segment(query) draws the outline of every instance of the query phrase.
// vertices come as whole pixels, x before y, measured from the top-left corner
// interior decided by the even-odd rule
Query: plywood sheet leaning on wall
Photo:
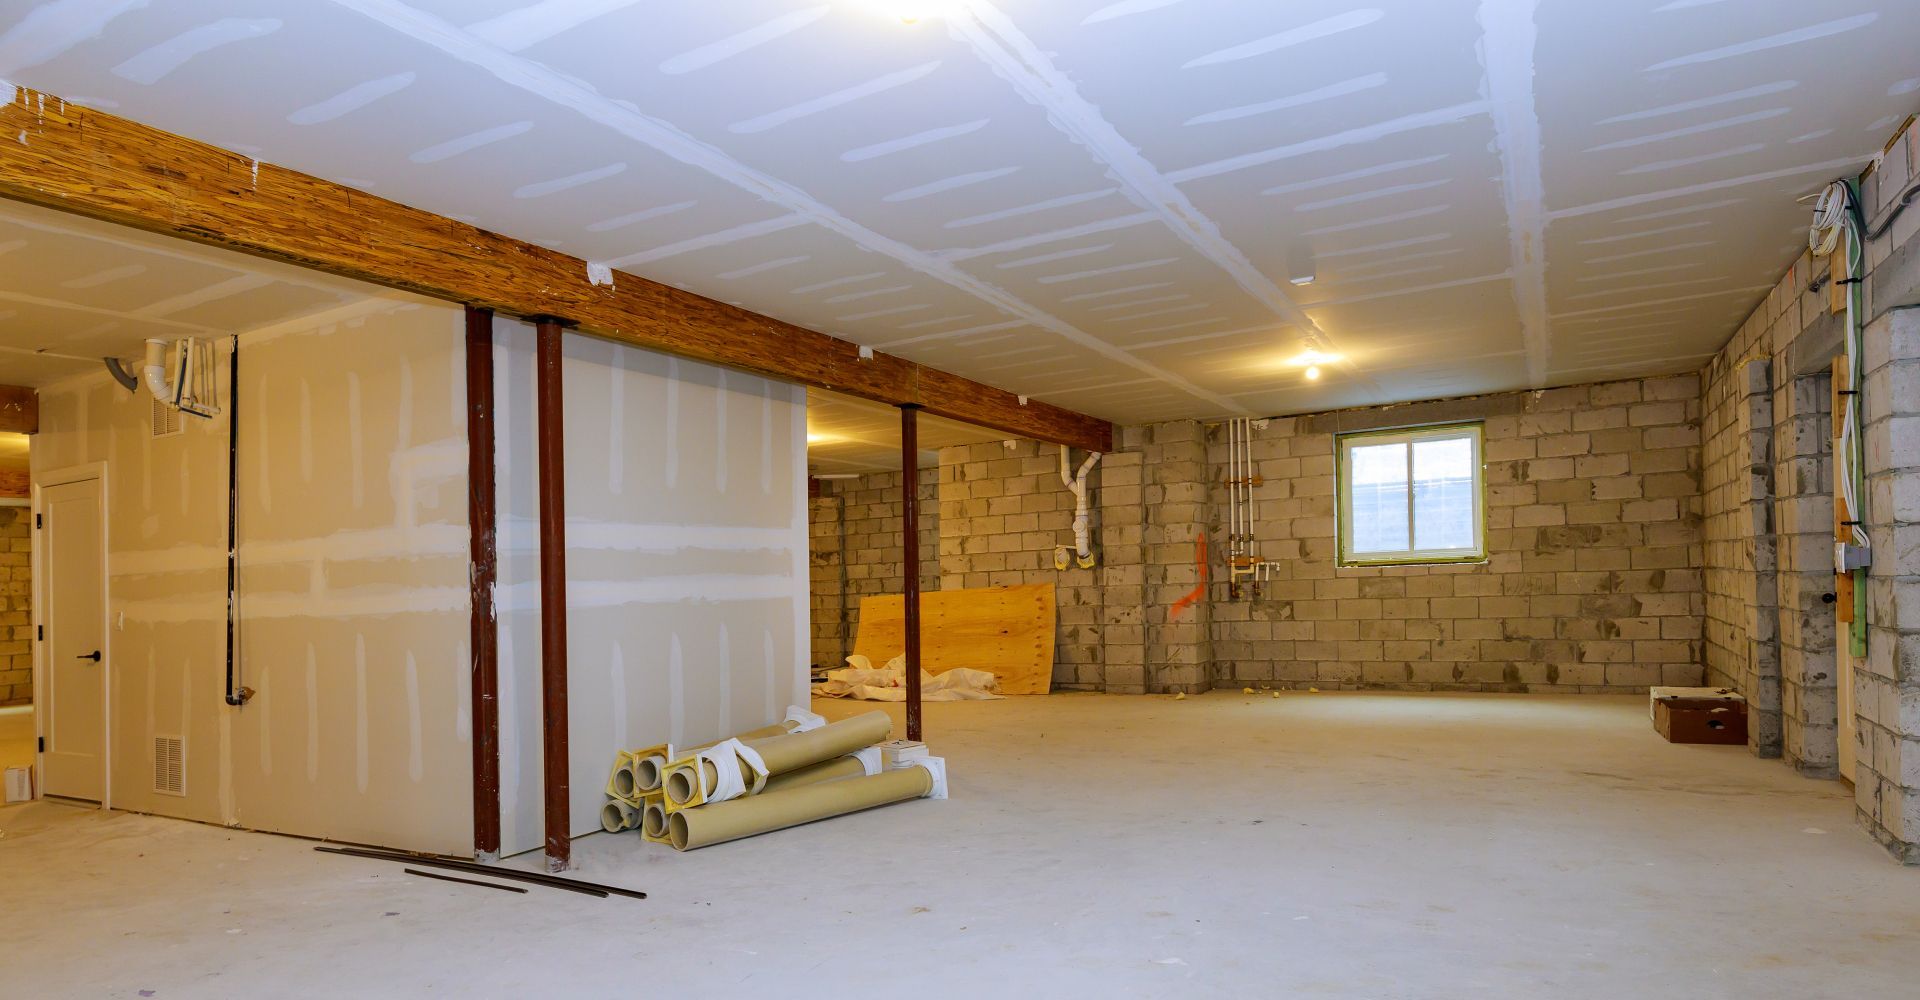
[[[958,667],[992,671],[998,679],[997,692],[1008,695],[1049,693],[1055,649],[1055,595],[1052,583],[1038,584],[929,592],[922,595],[922,668],[933,676]],[[855,652],[880,665],[903,651],[904,605],[901,595],[867,597],[862,600]]]

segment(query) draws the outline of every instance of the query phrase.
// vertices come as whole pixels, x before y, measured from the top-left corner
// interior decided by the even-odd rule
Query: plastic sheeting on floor
[[[828,671],[824,682],[813,686],[814,693],[819,696],[860,700],[901,702],[905,700],[905,673],[904,656],[897,656],[881,668],[875,668],[866,656],[855,654],[848,657],[848,667]],[[921,669],[921,698],[927,702],[1001,699],[1001,695],[992,692],[997,679],[992,672],[963,668],[953,668],[936,675]]]

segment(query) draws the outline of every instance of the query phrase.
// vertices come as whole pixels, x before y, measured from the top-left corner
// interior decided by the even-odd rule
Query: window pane
[[[1409,547],[1407,511],[1408,496],[1406,443],[1352,446],[1349,453],[1351,527],[1350,546],[1353,553],[1374,553],[1404,551]]]
[[[1476,548],[1474,534],[1476,496],[1472,441],[1466,437],[1418,441],[1414,443],[1414,510],[1415,548],[1422,551],[1455,549],[1472,551]]]

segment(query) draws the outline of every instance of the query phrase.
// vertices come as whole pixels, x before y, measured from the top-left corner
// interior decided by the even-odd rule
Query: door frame
[[[111,614],[108,608],[109,570],[108,468],[106,462],[90,462],[34,474],[31,484],[31,512],[35,525],[29,536],[33,597],[30,622],[34,630],[33,657],[33,683],[35,711],[36,771],[44,779],[45,771],[43,744],[48,718],[42,707],[47,705],[47,665],[43,633],[47,603],[46,548],[40,526],[44,503],[42,492],[45,488],[92,480],[98,483],[100,501],[101,585],[103,677],[103,765],[101,809],[111,809],[113,797],[113,672]],[[36,782],[36,798],[44,794],[44,780]]]

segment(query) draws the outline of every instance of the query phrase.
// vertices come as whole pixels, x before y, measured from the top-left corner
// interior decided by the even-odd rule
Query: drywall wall
[[[563,364],[567,531],[571,826],[577,835],[595,831],[615,750],[663,742],[698,743],[779,720],[790,703],[808,696],[808,535],[805,477],[805,392],[798,387],[578,336],[566,338]],[[499,578],[503,852],[530,850],[541,844],[540,674],[534,332],[528,324],[501,319],[495,325],[500,574]]]
[[[814,666],[839,666],[852,651],[858,632],[860,599],[869,596],[901,593],[904,585],[900,472],[866,474],[854,479],[816,480],[817,492],[808,500],[811,535],[811,658]],[[921,562],[918,579],[923,592],[940,590],[938,467],[920,469],[918,494]]]
[[[42,389],[42,429],[33,452],[35,474],[100,462],[106,477],[112,803],[117,807],[260,829],[453,853],[471,851],[462,313],[455,307],[383,294],[317,317],[245,333],[240,340],[239,556],[241,681],[258,693],[243,709],[223,704],[228,409],[215,419],[187,419],[179,435],[153,437],[149,396],[129,394],[99,373]],[[151,785],[153,736],[185,737],[185,796],[156,793]]]

